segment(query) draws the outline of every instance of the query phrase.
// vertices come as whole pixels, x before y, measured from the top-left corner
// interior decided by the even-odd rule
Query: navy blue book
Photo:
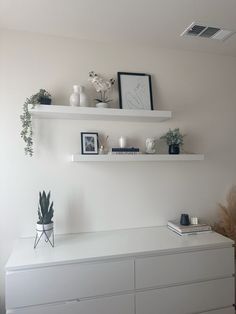
[[[118,147],[120,148],[112,148],[112,152],[128,152],[135,153],[139,152],[139,148],[132,147],[126,148],[122,148]]]

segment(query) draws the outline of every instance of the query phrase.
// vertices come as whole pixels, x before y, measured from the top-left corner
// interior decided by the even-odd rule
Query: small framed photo
[[[98,133],[95,133],[81,132],[81,153],[84,154],[90,155],[94,154],[98,154],[99,150],[98,149]]]
[[[121,109],[153,110],[153,101],[152,92],[151,79],[151,75],[141,73],[117,72],[118,77],[119,99]]]

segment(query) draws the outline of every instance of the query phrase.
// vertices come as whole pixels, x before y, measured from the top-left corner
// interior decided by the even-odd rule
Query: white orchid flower
[[[111,101],[107,99],[106,94],[111,88],[115,81],[114,79],[106,80],[102,78],[102,77],[98,75],[93,71],[92,71],[90,72],[89,73],[89,79],[88,79],[94,87],[96,91],[97,92],[101,94],[100,99],[96,99],[102,102],[106,102]]]

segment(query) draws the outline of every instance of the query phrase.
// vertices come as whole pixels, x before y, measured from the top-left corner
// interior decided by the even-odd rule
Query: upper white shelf
[[[120,121],[148,122],[161,122],[169,119],[173,116],[171,111],[149,110],[134,110],[118,109],[106,108],[84,107],[58,106],[54,105],[38,105],[33,109],[28,109],[33,118],[63,119],[88,120],[97,120]]]
[[[155,154],[151,155],[147,154],[117,154],[95,155],[90,155],[74,154],[71,158],[73,162],[150,162],[171,161],[199,161],[204,160],[204,155],[202,154],[180,154],[176,155],[162,154]]]

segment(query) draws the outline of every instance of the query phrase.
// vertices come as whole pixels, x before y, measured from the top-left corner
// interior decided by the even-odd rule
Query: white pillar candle
[[[122,136],[119,138],[119,144],[120,148],[125,148],[127,143],[126,138]]]
[[[191,224],[193,225],[197,225],[198,223],[198,217],[191,217]]]

